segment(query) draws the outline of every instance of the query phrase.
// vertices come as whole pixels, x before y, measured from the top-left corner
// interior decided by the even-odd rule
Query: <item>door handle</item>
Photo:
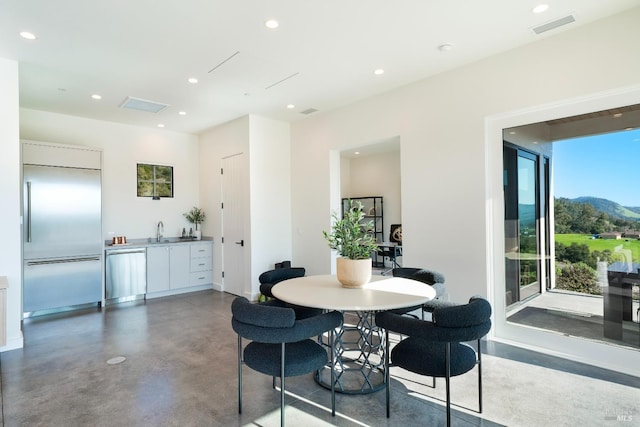
[[[32,240],[31,229],[31,183],[29,180],[27,183],[27,242],[31,242]]]
[[[238,244],[243,247],[244,245],[244,240],[242,240],[238,242],[235,242],[235,244]]]

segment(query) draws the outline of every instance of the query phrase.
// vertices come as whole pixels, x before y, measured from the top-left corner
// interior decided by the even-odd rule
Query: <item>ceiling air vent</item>
[[[270,89],[290,79],[299,75],[299,72],[296,72],[292,74],[270,85],[264,88],[266,90]]]
[[[318,111],[317,109],[313,108],[309,108],[300,112],[301,114],[305,114],[306,115],[311,114]]]
[[[153,113],[157,113],[163,110],[169,106],[168,104],[164,104],[156,102],[133,97],[127,97],[120,106],[120,108],[124,108]]]
[[[570,23],[575,22],[573,15],[569,15],[564,17],[533,28],[534,33],[539,34],[552,30]]]

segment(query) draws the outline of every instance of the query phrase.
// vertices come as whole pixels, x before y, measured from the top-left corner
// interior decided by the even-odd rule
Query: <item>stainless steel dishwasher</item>
[[[121,249],[110,249],[106,251],[106,300],[110,299],[128,297],[146,294],[146,248],[125,248]]]

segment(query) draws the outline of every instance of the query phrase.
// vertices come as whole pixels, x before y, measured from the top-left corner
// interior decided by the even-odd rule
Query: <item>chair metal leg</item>
[[[240,415],[242,412],[242,361],[241,357],[242,351],[242,339],[240,335],[238,335],[238,410]]]
[[[479,338],[477,344],[478,363],[477,361],[478,367],[478,376],[479,398],[479,413],[482,413],[483,409],[483,408],[482,401],[483,403],[482,394],[482,365],[481,358],[482,360],[481,353],[481,342]]]
[[[281,389],[281,427],[285,427],[285,368],[285,343],[281,343],[281,370],[280,374],[281,384],[280,383]]]
[[[332,416],[335,416],[335,353],[334,355],[335,346],[334,337],[335,331],[333,328],[330,332],[331,349],[330,354],[331,352],[331,398],[332,412]]]
[[[637,310],[637,316],[636,316],[639,327],[639,347],[640,345],[640,306]]]
[[[449,342],[446,342],[445,347],[445,364],[446,386],[446,409],[447,427],[451,426],[450,402],[450,354],[451,348]]]
[[[383,276],[392,271],[393,269],[393,267],[389,268],[381,272],[380,274]]]
[[[389,351],[390,347],[389,340],[389,333],[388,329],[385,329],[385,348],[384,373],[385,379],[384,377],[386,392],[386,415],[388,419],[390,416],[390,365],[389,361],[390,357]]]

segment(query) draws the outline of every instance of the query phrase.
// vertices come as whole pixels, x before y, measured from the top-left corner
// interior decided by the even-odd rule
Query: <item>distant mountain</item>
[[[526,204],[519,204],[519,220],[524,224],[535,224],[536,218],[536,205]]]
[[[629,207],[627,206],[626,208],[634,212],[639,213],[640,213],[640,207]]]
[[[627,220],[640,220],[640,207],[625,207],[615,202],[605,199],[593,197],[579,197],[572,199],[568,199],[572,202],[588,204],[592,205],[597,210],[605,213],[611,217]]]

